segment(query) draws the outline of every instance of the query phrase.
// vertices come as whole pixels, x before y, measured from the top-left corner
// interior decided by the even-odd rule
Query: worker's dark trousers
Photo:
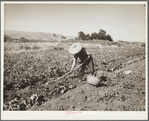
[[[81,80],[84,75],[84,71],[85,73],[86,66],[88,66],[90,70],[90,73],[93,75],[95,71],[94,67],[93,58],[91,56],[88,61],[87,60],[86,64],[83,64],[80,69],[79,77]]]

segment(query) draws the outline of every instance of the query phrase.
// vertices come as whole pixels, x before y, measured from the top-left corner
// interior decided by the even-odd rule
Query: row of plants
[[[65,74],[69,69],[71,65],[72,59],[73,56],[68,53],[64,48],[68,48],[68,44],[63,47],[52,47],[47,50],[39,51],[30,51],[23,53],[16,53],[12,54],[5,52],[4,55],[4,91],[19,90],[24,88],[30,85],[34,85],[39,82],[46,82],[50,79],[52,82],[52,78],[56,78],[61,76]],[[95,65],[95,66],[99,68],[99,70],[104,70],[108,68],[111,68],[117,65],[122,63],[130,58],[135,58],[136,55],[136,57],[145,55],[145,52],[143,48],[142,49],[134,48],[89,48],[89,50],[92,54]],[[70,65],[69,66],[66,70],[66,65]]]

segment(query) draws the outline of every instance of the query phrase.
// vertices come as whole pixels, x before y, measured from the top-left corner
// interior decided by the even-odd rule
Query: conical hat
[[[71,45],[69,49],[69,53],[74,54],[76,54],[81,51],[82,47],[81,43],[75,43]]]

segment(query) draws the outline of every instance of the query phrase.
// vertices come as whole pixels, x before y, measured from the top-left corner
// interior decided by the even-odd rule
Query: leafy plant
[[[32,49],[37,50],[41,48],[38,46],[33,46]]]

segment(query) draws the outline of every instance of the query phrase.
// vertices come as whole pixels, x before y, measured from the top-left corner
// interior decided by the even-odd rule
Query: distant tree
[[[55,34],[53,34],[54,37],[59,37]]]
[[[99,32],[98,35],[98,39],[102,39],[105,40],[106,38],[106,37],[105,33],[103,33]]]
[[[75,41],[76,40],[79,38],[75,37]]]
[[[101,30],[100,28],[99,33],[102,33],[106,35],[106,31],[102,29]]]
[[[98,35],[98,39],[102,39],[105,40],[106,38],[106,31],[102,29],[100,29]]]
[[[80,31],[78,34],[78,39],[84,40],[85,36],[84,32]]]
[[[112,37],[110,37],[112,36],[108,34],[106,37],[106,40],[113,41]]]
[[[66,37],[65,36],[61,36],[61,39],[66,39]]]
[[[25,40],[26,38],[25,37],[21,37],[20,39]]]
[[[88,34],[84,36],[83,40],[90,40],[91,38],[89,34]]]
[[[85,35],[84,32],[80,31],[78,34],[78,39],[85,40],[90,40],[91,38],[91,40],[95,39],[98,40],[96,39],[100,40],[99,39],[113,41],[112,37],[110,36],[112,35],[107,34],[109,35],[106,35],[106,31],[102,29],[101,30],[100,28],[98,33],[95,33],[97,32],[91,33],[91,37],[89,34]]]
[[[98,39],[98,35],[95,31],[95,33],[92,33],[91,36],[91,40],[96,39]]]
[[[25,37],[21,37],[20,40],[22,42],[28,42],[28,41]]]

